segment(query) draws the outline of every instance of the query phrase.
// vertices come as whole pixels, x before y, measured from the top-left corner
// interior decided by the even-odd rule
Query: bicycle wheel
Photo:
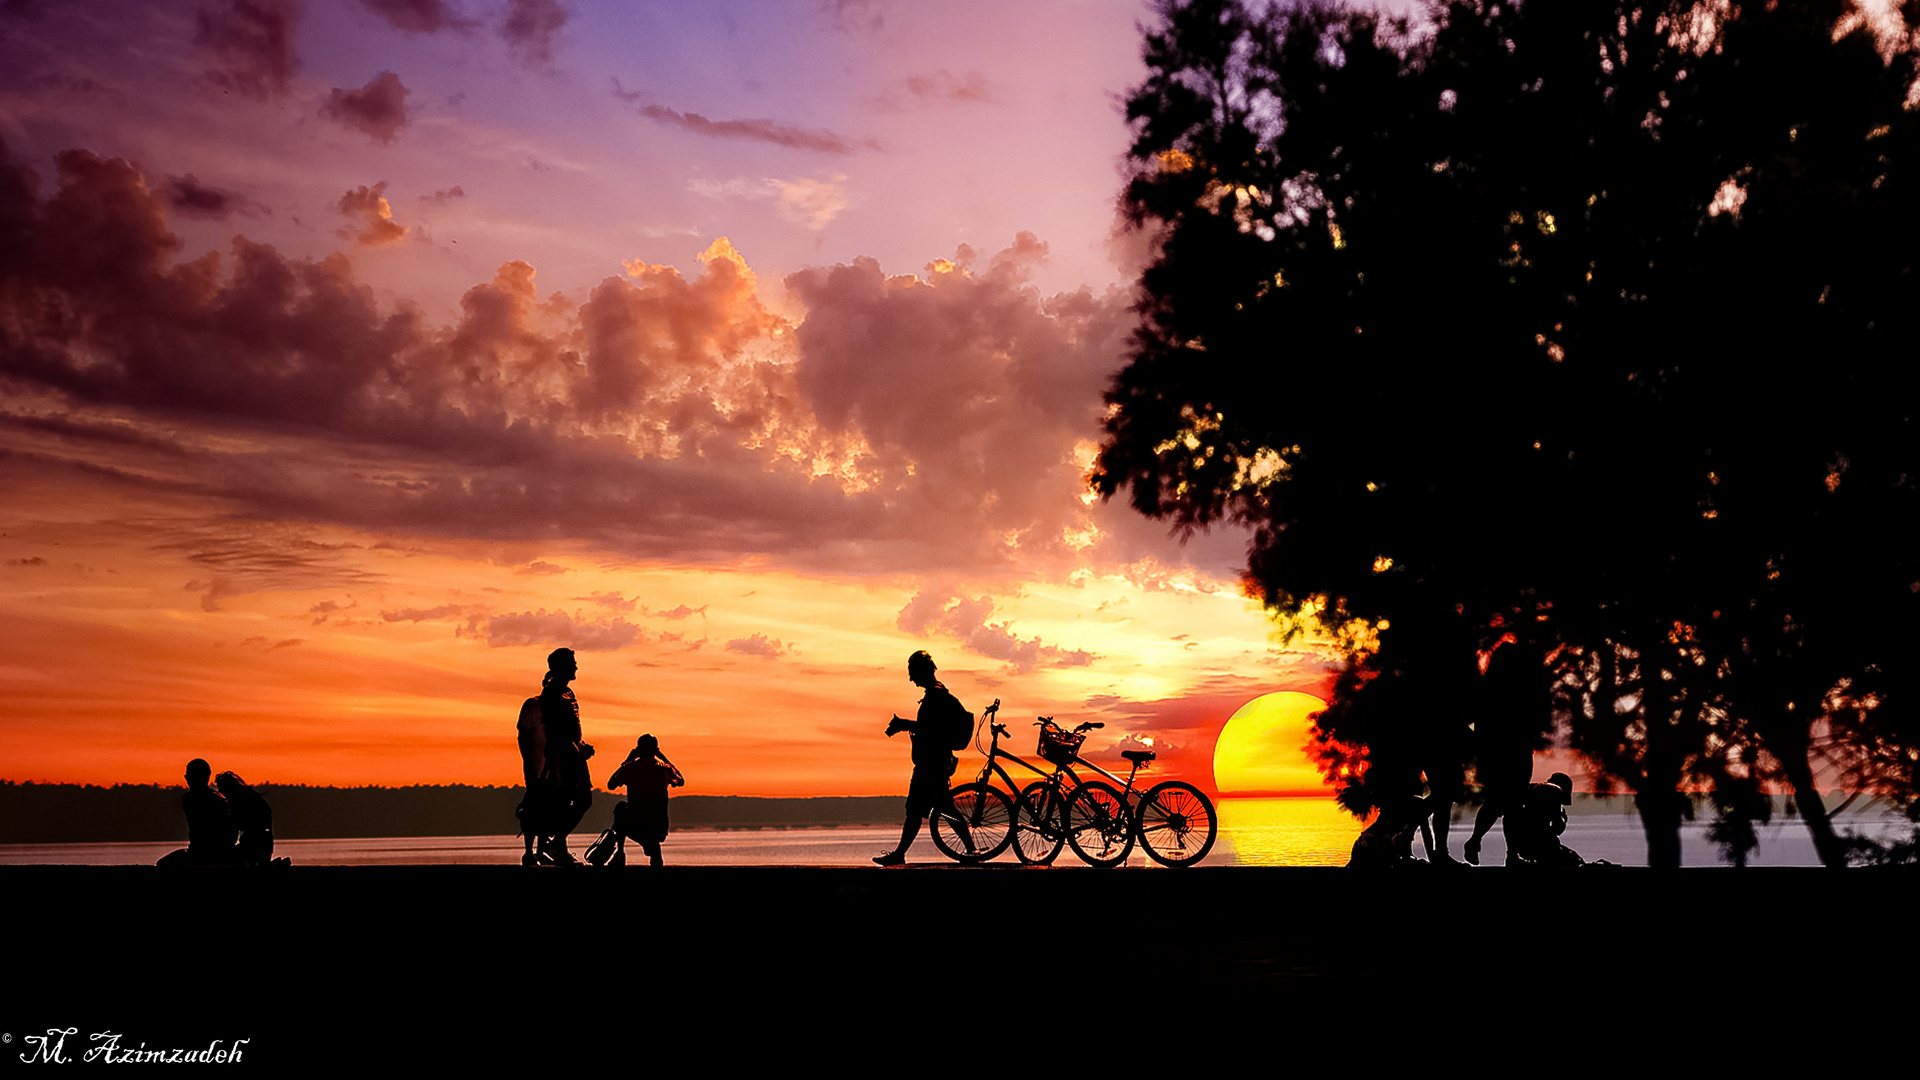
[[[1108,784],[1091,780],[1076,789],[1067,804],[1066,840],[1077,855],[1091,865],[1104,868],[1120,865],[1131,851],[1134,843],[1133,818],[1122,796]]]
[[[1146,853],[1157,862],[1170,867],[1190,866],[1204,858],[1212,848],[1217,835],[1217,815],[1211,801],[1193,785],[1179,781],[1166,781],[1149,790],[1137,809],[1135,819],[1136,829]]]
[[[1060,826],[1060,812],[1052,786],[1048,781],[1035,781],[1022,790],[1015,808],[1014,849],[1019,862],[1028,865],[1049,865],[1055,860],[1064,844],[1064,834]]]
[[[971,845],[958,833],[955,823],[936,811],[928,816],[931,835],[935,845],[944,855],[963,863],[985,862],[1004,852],[1013,839],[1013,807],[1010,799],[998,789],[983,783],[955,786],[950,793],[955,808],[966,823]]]

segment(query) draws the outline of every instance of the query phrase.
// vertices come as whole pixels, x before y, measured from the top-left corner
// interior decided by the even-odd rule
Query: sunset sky
[[[1231,713],[1268,691],[1327,692],[1329,656],[1308,642],[1282,646],[1237,583],[1246,537],[1228,529],[1178,542],[1162,526],[1085,494],[1106,388],[1132,328],[1131,283],[1146,245],[1114,216],[1128,134],[1118,101],[1142,76],[1137,25],[1149,12],[1128,3],[557,3],[552,0],[180,0],[166,3],[6,0],[0,7],[0,653],[9,780],[175,783],[193,755],[259,783],[517,783],[514,719],[555,645],[579,649],[582,720],[601,780],[642,731],[653,731],[699,793],[887,794],[905,790],[909,748],[881,731],[918,702],[904,659],[930,649],[948,686],[976,713],[997,697],[1024,753],[1037,713],[1108,725],[1088,746],[1114,764],[1121,744],[1151,736],[1172,774],[1209,786],[1213,739]]]

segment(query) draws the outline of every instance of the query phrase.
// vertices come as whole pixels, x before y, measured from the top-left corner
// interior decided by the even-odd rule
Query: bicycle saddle
[[[1125,750],[1121,752],[1123,757],[1137,765],[1141,765],[1156,759],[1156,751],[1145,751]]]

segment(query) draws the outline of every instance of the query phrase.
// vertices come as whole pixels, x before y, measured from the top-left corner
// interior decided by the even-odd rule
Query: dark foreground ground
[[[1052,1054],[1065,1064],[1096,1052],[1114,1066],[1175,1058],[1199,1072],[1244,1072],[1258,1061],[1329,1059],[1359,1069],[1396,1062],[1472,1061],[1504,1073],[1551,1062],[1629,1069],[1689,1057],[1700,1072],[1734,1054],[1812,1053],[1835,1063],[1907,1043],[1913,1021],[1915,876],[1903,872],[1814,870],[1357,872],[1315,868],[1202,868],[1189,871],[925,867],[566,870],[449,866],[296,868],[266,872],[108,867],[0,867],[8,925],[0,1071],[49,1065],[26,1037],[68,1029],[61,1072],[104,1065],[83,1059],[95,1032],[119,1032],[122,1050],[243,1045],[241,1067],[277,1075],[309,1062],[384,1072],[407,1063],[476,1067],[520,1058],[551,1068],[601,1061],[621,1072],[678,1071],[830,1063],[833,1073],[992,1071]]]

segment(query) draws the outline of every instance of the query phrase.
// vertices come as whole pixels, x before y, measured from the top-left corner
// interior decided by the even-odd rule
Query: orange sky
[[[1126,740],[1154,737],[1165,774],[1207,783],[1213,736],[1230,713],[1263,692],[1326,689],[1327,655],[1309,644],[1283,651],[1237,585],[1246,535],[1232,528],[1179,543],[1159,524],[1086,496],[1107,385],[1135,324],[1130,284],[1149,241],[1116,226],[1128,129],[1115,100],[1142,75],[1135,7],[1123,4],[565,6],[536,26],[475,7],[108,0],[0,9],[0,278],[0,728],[9,780],[175,782],[193,755],[259,783],[515,782],[514,719],[555,645],[578,649],[584,730],[613,759],[651,730],[700,792],[875,795],[904,789],[909,748],[880,734],[890,713],[914,709],[905,656],[929,648],[948,686],[975,712],[999,696],[1025,748],[1037,713],[1108,724],[1088,747],[1112,763]]]

